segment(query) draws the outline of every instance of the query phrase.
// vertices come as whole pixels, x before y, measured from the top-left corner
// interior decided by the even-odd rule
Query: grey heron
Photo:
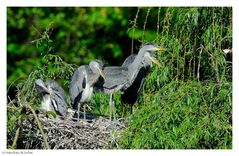
[[[74,110],[75,108],[76,112],[78,120],[79,120],[79,115],[80,111],[81,103],[84,103],[90,100],[92,96],[93,92],[93,85],[98,81],[103,81],[105,80],[105,76],[102,70],[103,69],[103,65],[101,62],[94,60],[90,62],[89,65],[83,65],[77,68],[75,71],[71,80],[70,88],[69,91],[71,104]],[[85,118],[85,105],[84,107],[84,120]],[[100,78],[102,77],[103,79]]]
[[[45,83],[40,79],[37,79],[35,82],[35,86],[36,90],[40,93],[41,97],[41,109],[48,111],[53,111],[59,114],[59,115],[66,116],[67,112],[67,105],[65,93],[63,89],[56,81],[52,80],[46,80]]]
[[[150,71],[152,67],[152,60],[148,59],[149,60],[145,60],[144,65],[140,67],[134,79],[129,86],[124,88],[124,89],[121,93],[121,101],[125,104],[129,104],[131,107],[131,113],[132,115],[133,106],[137,101],[139,94],[140,96],[141,90],[145,81],[145,79],[147,75]],[[131,54],[133,55],[128,56],[125,60],[122,65],[122,67],[127,67],[134,62],[135,59],[137,55],[135,54]],[[164,51],[167,49],[161,48],[159,48],[160,51]],[[152,56],[156,59],[156,56],[153,54]]]
[[[146,68],[149,66],[144,66],[146,67],[141,67],[138,72],[134,81],[127,87],[124,90],[121,94],[121,102],[124,104],[129,104],[131,109],[131,115],[133,111],[133,106],[136,102],[143,86],[147,73],[150,68]],[[122,67],[128,67],[134,60],[137,55],[135,54],[131,54],[133,55],[128,56],[124,62],[123,61]]]
[[[137,55],[130,57],[132,58],[126,62],[128,62],[126,66],[119,66],[105,67],[104,70],[103,70],[106,76],[106,81],[99,83],[97,82],[94,87],[98,90],[102,91],[107,94],[110,94],[110,121],[112,118],[112,113],[114,106],[113,94],[117,91],[121,91],[122,94],[126,90],[130,87],[137,77],[137,75],[142,67],[144,67],[150,62],[152,65],[152,62],[156,64],[160,67],[161,66],[154,53],[152,52],[156,51],[160,51],[163,49],[152,43],[146,44],[142,47]]]

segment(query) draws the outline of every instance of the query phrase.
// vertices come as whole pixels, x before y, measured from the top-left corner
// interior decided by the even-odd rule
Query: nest
[[[120,137],[120,133],[123,128],[125,128],[125,123],[123,119],[115,120],[116,121],[111,121],[105,118],[101,117],[90,120],[79,119],[79,121],[72,120],[72,118],[67,118],[63,119],[62,117],[50,118],[40,113],[38,116],[41,123],[51,149],[108,149],[117,148],[117,142],[116,140]],[[35,122],[34,123],[34,118],[30,119],[29,118],[26,120],[24,120],[22,127],[22,134],[20,139],[22,143],[20,148],[27,149],[43,149],[45,148],[42,135]]]

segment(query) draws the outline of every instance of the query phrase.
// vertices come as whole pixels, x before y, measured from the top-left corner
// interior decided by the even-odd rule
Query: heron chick
[[[64,90],[56,81],[52,80],[46,80],[45,83],[40,79],[37,79],[35,82],[35,86],[36,90],[40,93],[41,97],[41,109],[48,111],[52,111],[62,116],[66,116],[67,112],[67,105],[66,98]]]
[[[106,80],[104,72],[102,71],[103,69],[103,65],[100,61],[94,60],[90,62],[89,65],[83,65],[77,68],[75,71],[71,80],[70,88],[69,91],[72,108],[76,110],[77,117],[79,121],[80,106],[82,102],[83,103],[90,101],[91,98],[93,93],[93,85],[98,81],[102,81]],[[85,115],[85,105],[84,108],[84,119],[86,118]]]

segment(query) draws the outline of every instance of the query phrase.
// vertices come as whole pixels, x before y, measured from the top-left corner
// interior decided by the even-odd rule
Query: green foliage
[[[136,54],[141,44],[151,40],[162,46],[166,47],[169,51],[156,54],[163,67],[159,69],[154,66],[151,73],[147,77],[144,87],[135,107],[135,112],[130,116],[129,108],[120,103],[120,93],[115,94],[116,110],[116,118],[126,117],[128,124],[127,128],[119,134],[123,137],[118,139],[118,148],[149,149],[175,148],[179,149],[192,148],[206,148],[227,149],[232,148],[232,60],[231,55],[223,53],[223,49],[232,49],[232,8],[226,7],[204,8],[206,7],[180,8],[171,7],[153,8],[75,8],[8,8],[7,12],[8,34],[8,88],[11,93],[16,85],[18,98],[17,105],[21,106],[20,102],[28,102],[33,104],[34,109],[38,109],[39,102],[35,91],[34,82],[36,78],[58,80],[67,91],[70,79],[77,65],[88,64],[90,60],[97,58],[111,65],[120,65],[130,53],[131,45],[133,39],[133,52]],[[96,91],[91,102],[92,112],[109,116],[109,97]],[[7,110],[8,116],[8,135],[12,135],[17,127],[14,123],[21,117],[25,118],[29,113],[17,108]],[[29,133],[29,139],[33,135]]]
[[[39,109],[39,103],[38,95],[35,88],[35,80],[37,79],[48,80],[46,79],[63,80],[64,85],[68,86],[70,82],[70,79],[73,74],[75,66],[67,63],[63,61],[60,56],[49,54],[43,53],[45,54],[41,59],[40,57],[39,65],[32,70],[27,79],[23,80],[19,80],[16,86],[17,92],[15,100],[16,102],[16,106],[11,106],[11,104],[8,104],[9,108],[7,111],[7,118],[8,116],[7,125],[8,143],[8,147],[11,148],[21,147],[21,144],[15,145],[13,147],[10,145],[13,141],[14,133],[18,127],[22,127],[21,121],[25,119],[25,122],[30,122],[26,120],[30,114],[31,115],[33,114],[29,110],[28,104],[35,111]],[[51,50],[47,51],[47,50],[52,48],[51,44],[46,47],[46,43],[49,43],[53,41],[49,37],[48,31],[46,30],[39,40],[34,41],[33,43],[36,44],[36,48],[40,49],[44,49],[44,51],[51,52]],[[56,117],[56,112],[45,112],[47,116]],[[34,134],[30,130],[25,136],[30,139]],[[14,136],[18,138],[20,136]],[[28,123],[31,124],[33,123]]]
[[[46,28],[46,30],[42,33],[44,34],[40,34],[41,36],[40,38],[33,41],[31,43],[35,44],[38,49],[40,50],[41,54],[45,54],[45,55],[51,52],[53,52],[54,48],[54,44],[52,40],[50,38],[50,30],[51,26],[50,28],[51,24],[50,26]]]
[[[136,110],[130,118],[128,122],[128,128],[121,134],[123,137],[119,139],[119,148],[154,149],[169,149],[198,148],[225,149],[232,148],[232,73],[231,58],[224,54],[222,50],[232,47],[231,8],[161,8],[160,13],[160,17],[164,19],[160,24],[161,31],[159,45],[167,45],[168,52],[157,55],[164,67],[160,69],[153,68],[152,73],[147,77],[145,86],[136,106]],[[140,39],[138,32],[139,31],[135,31],[135,37]]]
[[[33,71],[32,71],[27,79],[28,80],[22,80],[22,81],[18,83],[17,87],[19,96],[25,98],[21,100],[35,103],[35,97],[37,97],[37,96],[34,83],[36,79],[43,79],[41,80],[51,79],[58,80],[56,79],[63,80],[64,80],[64,85],[65,83],[67,87],[69,85],[71,76],[73,75],[74,70],[74,66],[65,62],[58,56],[50,54],[47,55],[42,58],[41,64],[43,65],[36,67],[37,68]]]
[[[7,109],[7,122],[8,120],[7,125],[7,134],[11,134],[14,135],[15,130],[17,121],[19,116],[20,116],[20,112],[21,108],[15,108],[11,109]]]
[[[100,59],[105,60],[110,64],[120,64],[125,57],[129,54],[130,48],[124,45],[130,42],[130,40],[126,32],[128,21],[134,13],[135,8],[98,8],[100,7],[92,8],[76,7],[68,8],[60,7],[56,8],[38,7],[24,7],[20,8],[14,7],[9,7],[7,10],[7,48],[8,66],[7,70],[8,74],[8,86],[18,78],[26,79],[32,70],[34,70],[34,66],[38,65],[41,60],[38,56],[50,53],[59,56],[66,62],[79,65],[83,64],[87,64],[93,59]],[[35,48],[35,42],[38,47],[38,49]]]
[[[105,116],[110,116],[110,109],[109,105],[110,97],[109,95],[106,95],[100,92],[94,92],[94,94],[92,100],[90,101],[92,108],[91,112],[94,113],[99,114]],[[114,111],[116,119],[121,118],[126,116],[126,114],[129,114],[129,108],[125,108],[122,104],[120,100],[120,94],[118,91],[115,95],[114,93],[115,107]]]
[[[122,136],[123,136],[120,140],[120,148],[153,149],[174,149],[191,148],[195,149],[202,148],[209,148],[213,149],[215,148],[222,149],[232,148],[232,126],[231,128],[232,120],[232,116],[231,112],[232,108],[232,101],[231,103],[232,92],[231,83],[226,83],[220,86],[216,83],[209,82],[202,83],[195,81],[182,82],[172,81],[161,88],[152,94],[146,93],[144,104],[140,102],[134,114],[129,118],[129,126]]]

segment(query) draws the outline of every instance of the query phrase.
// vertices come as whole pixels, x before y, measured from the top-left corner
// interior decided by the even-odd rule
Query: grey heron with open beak
[[[156,51],[162,51],[162,48],[158,47],[157,45],[153,44],[149,43],[151,44],[146,44],[141,48],[139,52],[132,61],[131,63],[127,64],[127,66],[117,66],[105,67],[103,71],[104,71],[106,77],[106,81],[102,82],[97,82],[94,87],[98,90],[99,90],[107,94],[110,94],[110,120],[112,120],[112,115],[114,107],[114,105],[113,94],[117,91],[121,91],[123,94],[125,90],[130,87],[137,77],[138,74],[141,68],[145,66],[149,63],[154,63],[158,66],[161,67],[161,65],[157,59],[154,53]],[[113,113],[115,119],[115,112],[114,114]]]
[[[152,56],[153,58],[145,60],[144,64],[139,69],[136,75],[136,76],[129,86],[124,88],[124,89],[121,93],[121,99],[122,103],[130,105],[131,111],[131,115],[133,111],[133,105],[136,103],[141,92],[141,90],[144,84],[146,77],[151,70],[152,69],[152,65],[153,59],[156,59],[156,57],[153,53]],[[137,54],[132,54],[126,58],[122,65],[122,67],[127,67],[134,62],[135,58],[136,58]],[[167,49],[160,47],[159,47],[158,51],[166,51]],[[159,64],[158,66],[160,67]]]

